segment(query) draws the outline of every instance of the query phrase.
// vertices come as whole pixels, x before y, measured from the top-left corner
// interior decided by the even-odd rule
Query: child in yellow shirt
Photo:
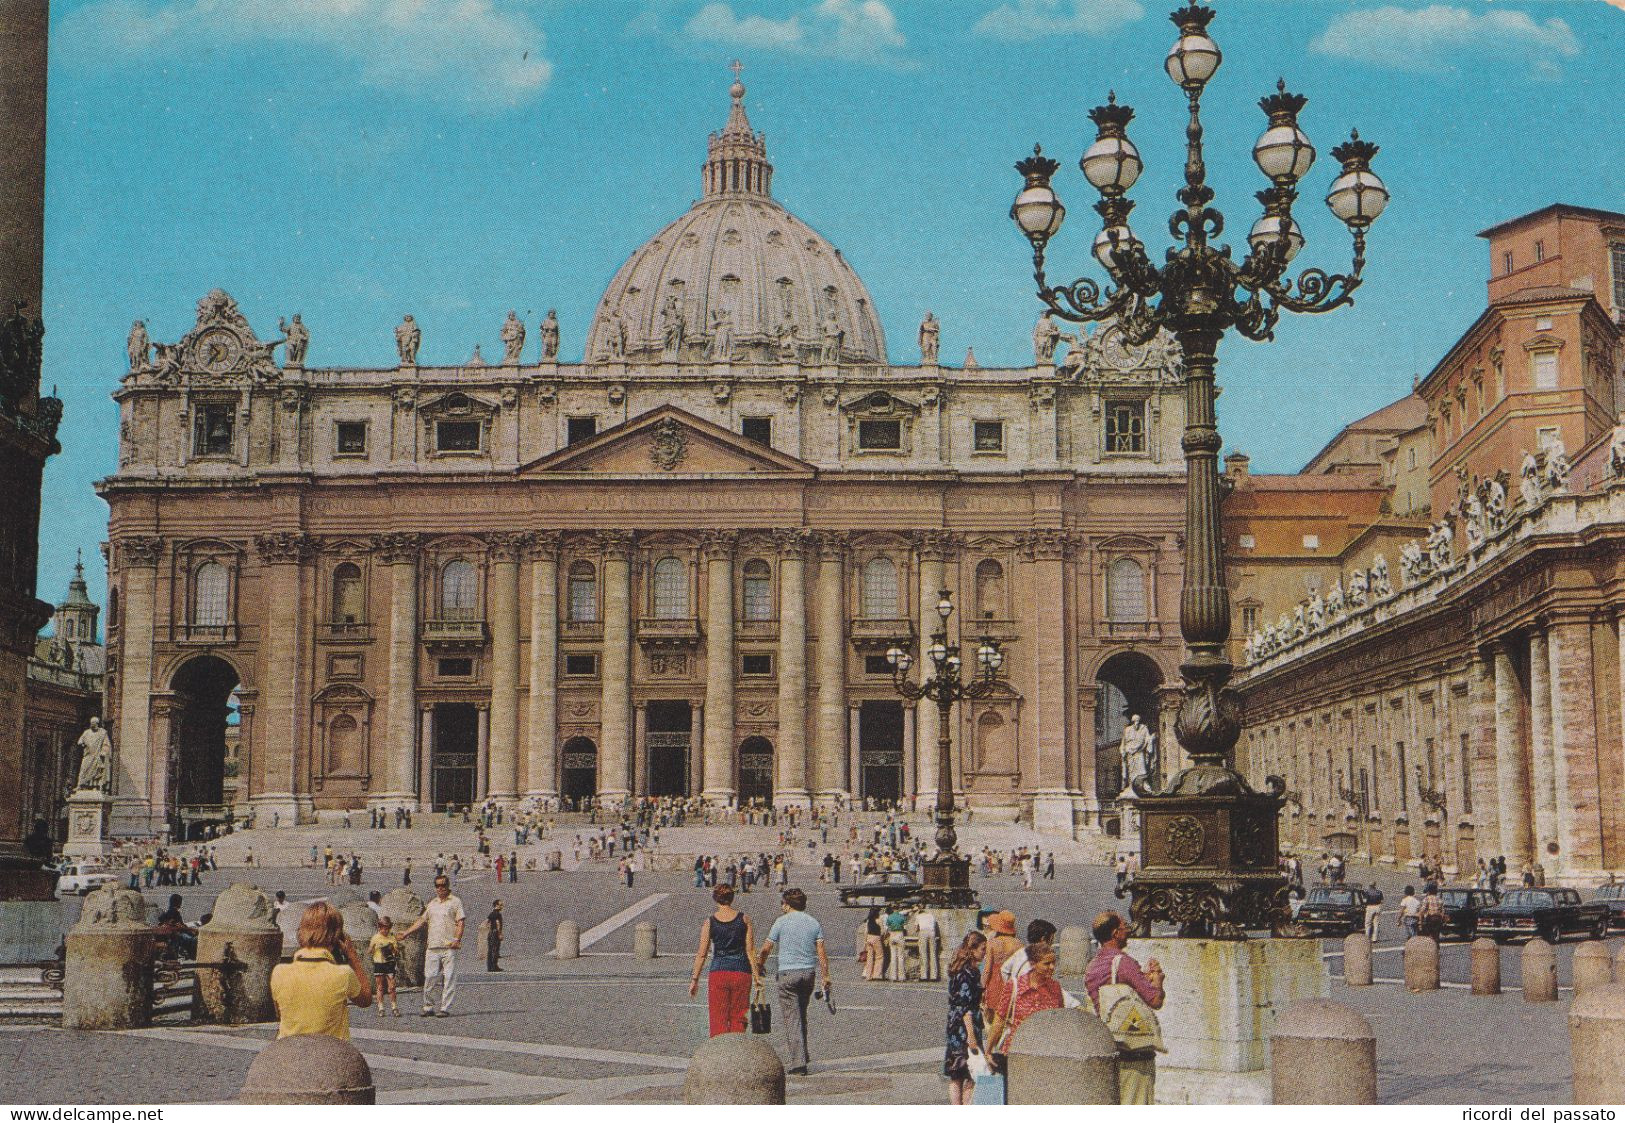
[[[392,920],[386,916],[378,918],[378,931],[369,942],[369,952],[377,993],[377,1010],[379,1018],[385,1016],[384,997],[388,997],[391,1016],[400,1017],[397,1001],[396,978],[397,966],[402,957],[403,946],[399,937],[392,933]]]

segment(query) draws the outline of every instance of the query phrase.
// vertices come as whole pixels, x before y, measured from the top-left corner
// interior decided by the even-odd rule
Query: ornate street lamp
[[[1346,275],[1308,269],[1291,281],[1286,268],[1305,243],[1292,212],[1299,181],[1313,163],[1315,151],[1296,121],[1307,99],[1281,86],[1259,102],[1269,121],[1252,154],[1271,185],[1258,194],[1264,213],[1248,234],[1248,254],[1237,264],[1228,246],[1210,244],[1225,228],[1206,180],[1199,105],[1204,86],[1219,67],[1223,54],[1206,32],[1215,10],[1192,3],[1170,15],[1180,34],[1164,65],[1190,105],[1184,183],[1168,228],[1180,245],[1168,249],[1162,266],[1154,266],[1128,223],[1133,204],[1126,196],[1143,166],[1126,132],[1134,111],[1112,98],[1089,113],[1098,134],[1079,164],[1101,197],[1094,207],[1103,223],[1091,249],[1113,282],[1105,291],[1088,277],[1052,286],[1045,277],[1045,250],[1066,212],[1049,181],[1060,165],[1037,150],[1015,166],[1025,181],[1010,214],[1031,243],[1039,299],[1053,315],[1076,323],[1115,318],[1131,343],[1144,343],[1166,328],[1182,345],[1186,381],[1187,551],[1180,626],[1188,651],[1182,670],[1185,697],[1174,729],[1192,764],[1161,790],[1148,778],[1133,784],[1142,824],[1142,867],[1131,884],[1134,930],[1147,935],[1153,922],[1175,923],[1183,935],[1240,939],[1250,929],[1291,930],[1286,887],[1276,868],[1279,811],[1285,795],[1285,781],[1269,776],[1265,792],[1256,792],[1230,763],[1241,726],[1225,649],[1231,628],[1219,523],[1218,433],[1215,416],[1215,354],[1220,338],[1232,327],[1250,340],[1270,340],[1282,310],[1319,314],[1350,303],[1363,269],[1366,231],[1388,202],[1388,192],[1369,165],[1378,148],[1355,135],[1331,152],[1342,166],[1325,202],[1353,234],[1353,265]]]
[[[986,696],[996,689],[1004,655],[997,639],[983,635],[976,650],[976,668],[966,680],[959,646],[949,642],[948,621],[954,609],[949,591],[942,589],[935,607],[942,626],[932,634],[925,653],[934,672],[917,684],[907,678],[914,661],[907,639],[895,640],[886,653],[887,662],[893,669],[893,686],[903,697],[935,703],[939,716],[937,794],[934,817],[936,853],[924,863],[923,896],[927,902],[941,907],[972,908],[977,903],[969,881],[969,859],[958,854],[954,821],[956,812],[952,771],[950,713],[955,701]]]
[[[1447,795],[1443,790],[1433,787],[1434,779],[1430,767],[1425,781],[1422,764],[1414,765],[1419,799],[1424,805],[1439,815],[1442,825],[1446,817],[1447,805]]]

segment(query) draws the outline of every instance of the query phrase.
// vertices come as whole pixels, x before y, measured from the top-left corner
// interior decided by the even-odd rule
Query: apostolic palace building
[[[267,343],[224,291],[202,298],[195,328],[174,344],[151,343],[138,322],[120,389],[119,469],[98,486],[111,508],[106,705],[117,750],[115,831],[146,835],[224,817],[225,735],[233,708],[241,745],[238,799],[261,826],[294,823],[320,809],[674,795],[729,801],[921,800],[936,793],[937,711],[900,698],[884,651],[937,630],[939,590],[953,595],[952,632],[971,650],[985,632],[1007,650],[1000,690],[954,709],[955,786],[986,814],[1028,814],[1044,830],[1093,828],[1121,785],[1115,745],[1129,712],[1168,731],[1177,679],[1183,404],[1177,349],[1161,340],[1131,348],[1110,324],[1056,355],[1056,327],[1039,322],[1031,367],[941,366],[934,317],[921,323],[918,364],[892,365],[870,295],[843,254],[773,198],[765,141],[748,123],[737,82],[725,128],[710,137],[698,201],[629,256],[603,292],[579,363],[559,360],[559,322],[502,325],[502,353],[452,366],[419,365],[420,327],[409,317],[394,331],[399,363],[381,370],[307,367],[309,335],[297,316]]]

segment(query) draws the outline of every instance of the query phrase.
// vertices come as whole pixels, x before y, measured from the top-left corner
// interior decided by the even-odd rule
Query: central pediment
[[[730,431],[674,406],[663,406],[520,467],[521,474],[578,472],[610,475],[661,476],[770,474],[812,476],[816,470],[811,464]]]

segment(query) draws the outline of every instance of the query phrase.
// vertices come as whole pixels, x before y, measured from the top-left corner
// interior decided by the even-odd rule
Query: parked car
[[[856,884],[841,889],[839,895],[842,906],[861,906],[884,905],[918,896],[923,887],[910,874],[900,871],[884,871],[866,875]]]
[[[1483,910],[1496,904],[1500,896],[1487,889],[1463,887],[1459,888],[1448,887],[1440,890],[1440,896],[1446,915],[1441,936],[1473,940],[1477,933],[1478,919]]]
[[[1606,936],[1610,922],[1610,907],[1603,903],[1582,903],[1577,890],[1560,887],[1518,888],[1508,891],[1497,904],[1481,911],[1478,916],[1477,933],[1503,943],[1511,940],[1539,938],[1555,943],[1566,937],[1601,938]]]
[[[1357,885],[1318,885],[1311,888],[1297,912],[1297,923],[1315,934],[1327,936],[1341,936],[1363,931],[1367,892],[1364,887]]]
[[[120,875],[97,863],[86,862],[69,864],[63,867],[56,887],[58,896],[73,894],[83,896],[104,885],[117,884],[123,879]]]
[[[1617,932],[1625,931],[1625,884],[1610,884],[1598,887],[1592,898],[1592,902],[1606,904],[1610,911],[1610,928]]]

